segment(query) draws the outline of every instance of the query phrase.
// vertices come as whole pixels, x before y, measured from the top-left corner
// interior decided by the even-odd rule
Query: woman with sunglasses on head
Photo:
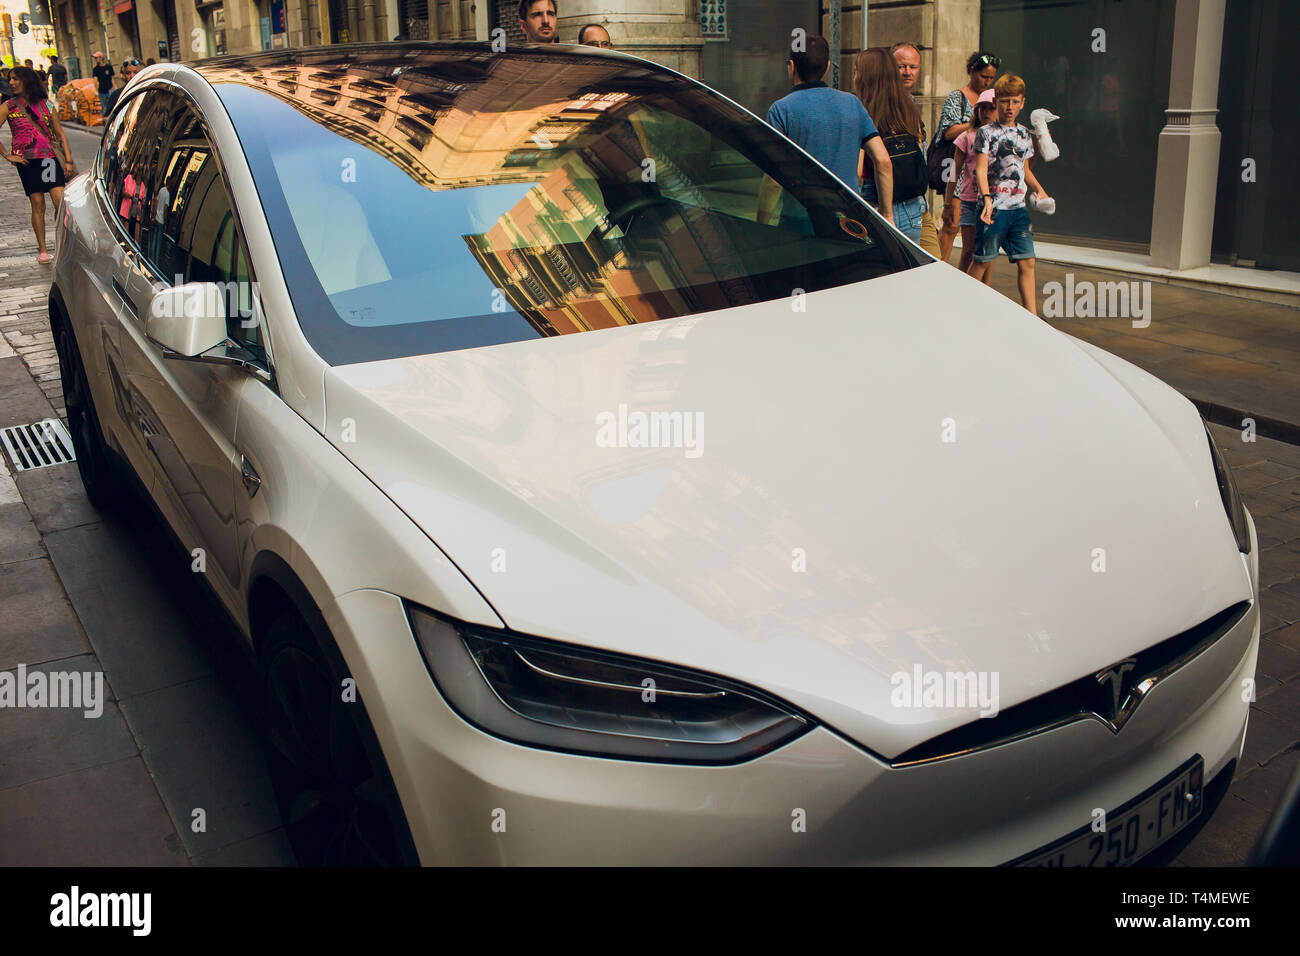
[[[984,91],[992,88],[997,76],[1001,61],[998,57],[983,51],[970,55],[966,65],[969,79],[966,85],[950,92],[945,101],[939,121],[939,136],[950,142],[972,128],[972,119],[976,102]],[[960,199],[955,199],[945,204],[942,215],[942,226],[939,233],[940,258],[947,262],[959,231]]]
[[[46,247],[45,228],[45,194],[49,192],[56,211],[61,201],[65,184],[65,160],[68,173],[76,173],[67,139],[55,114],[48,108],[46,88],[32,68],[16,67],[10,76],[15,95],[0,107],[0,126],[8,123],[12,136],[11,148],[5,153],[7,159],[17,167],[23,187],[31,205],[31,221],[38,245],[38,262],[45,264],[53,260]]]

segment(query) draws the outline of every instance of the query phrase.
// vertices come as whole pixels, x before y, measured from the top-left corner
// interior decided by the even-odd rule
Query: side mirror
[[[152,298],[145,324],[146,336],[155,343],[181,356],[190,357],[197,356],[225,342],[227,338],[226,310],[223,292],[219,285],[209,282],[191,282],[157,291]]]

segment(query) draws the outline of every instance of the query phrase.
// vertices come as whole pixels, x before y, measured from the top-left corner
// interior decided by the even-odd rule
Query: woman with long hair
[[[861,51],[855,60],[853,88],[881,135],[892,164],[891,176],[893,220],[899,230],[919,245],[922,216],[926,210],[925,192],[928,187],[925,165],[922,123],[919,109],[904,87],[896,62],[887,48],[879,47]],[[878,171],[864,152],[860,160],[861,189],[863,198],[875,207],[880,205],[881,191]]]
[[[45,225],[45,194],[49,193],[56,209],[61,201],[65,184],[65,170],[59,156],[67,158],[68,172],[75,173],[68,142],[56,115],[48,108],[46,88],[35,71],[27,67],[15,67],[10,74],[14,95],[0,107],[0,126],[8,123],[11,133],[11,147],[6,153],[6,158],[17,167],[23,187],[31,205],[31,220],[38,246],[38,262],[43,264],[53,261],[46,247]]]

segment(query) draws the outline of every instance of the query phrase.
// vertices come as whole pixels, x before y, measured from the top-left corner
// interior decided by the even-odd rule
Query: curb
[[[1243,420],[1249,418],[1254,420],[1256,435],[1292,445],[1300,446],[1300,424],[1268,416],[1252,413],[1205,399],[1187,396],[1198,409],[1207,421],[1227,427],[1241,429]]]

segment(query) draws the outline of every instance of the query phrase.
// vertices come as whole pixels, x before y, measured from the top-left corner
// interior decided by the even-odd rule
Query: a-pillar
[[[1178,0],[1175,15],[1167,122],[1159,137],[1149,262],[1154,266],[1182,270],[1209,265],[1221,134],[1216,124],[1219,72],[1226,0]]]

